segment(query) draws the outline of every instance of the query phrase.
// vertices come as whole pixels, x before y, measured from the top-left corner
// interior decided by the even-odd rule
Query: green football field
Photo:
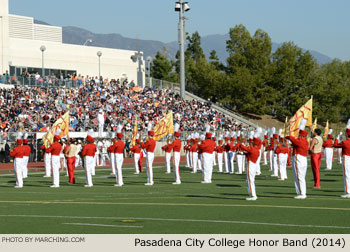
[[[307,183],[308,198],[304,200],[294,200],[295,192],[292,170],[288,167],[288,180],[283,182],[271,177],[267,166],[262,166],[262,175],[256,178],[258,201],[245,201],[248,195],[245,175],[219,174],[214,166],[213,184],[200,184],[202,173],[191,174],[189,169],[182,167],[182,185],[172,185],[173,175],[165,174],[165,167],[155,167],[154,172],[155,184],[151,187],[144,186],[147,174],[134,175],[131,168],[123,170],[125,186],[121,187],[114,187],[115,179],[108,176],[110,171],[106,169],[98,170],[94,179],[94,188],[83,188],[85,176],[82,171],[77,171],[77,184],[73,186],[66,184],[67,178],[61,173],[61,188],[49,188],[51,179],[43,178],[43,173],[35,173],[25,180],[24,189],[14,189],[14,174],[0,174],[0,233],[7,234],[25,233],[32,234],[38,233],[43,234],[55,233],[60,234],[85,234],[137,233],[141,234],[154,233],[175,233],[179,234],[194,233],[208,234],[229,233],[350,233],[350,200],[338,197],[344,193],[341,166],[334,161],[333,171],[324,171],[324,159],[321,171],[321,181],[322,189],[314,190],[312,173],[310,165],[308,166]]]

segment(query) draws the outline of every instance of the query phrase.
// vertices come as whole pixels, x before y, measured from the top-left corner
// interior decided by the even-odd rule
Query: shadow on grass
[[[191,198],[201,198],[212,199],[216,199],[233,200],[245,200],[245,198],[241,198],[243,195],[243,197],[247,197],[247,194],[226,194],[224,195],[231,196],[235,196],[240,198],[232,198],[216,196],[208,195],[186,195],[186,197]],[[219,194],[222,195],[224,194]]]
[[[285,185],[287,186],[277,185],[270,185],[258,184],[257,187],[261,187],[274,188],[290,188],[292,189],[296,187],[293,186],[289,186]]]
[[[226,188],[232,188],[243,187],[239,185],[234,185],[224,184],[218,184],[215,186]]]
[[[340,174],[328,174],[328,173],[324,175],[328,176],[332,176],[341,177],[344,175]]]

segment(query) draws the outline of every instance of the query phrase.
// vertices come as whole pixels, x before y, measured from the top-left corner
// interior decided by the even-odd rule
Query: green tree
[[[213,50],[210,52],[209,61],[210,59],[210,64],[214,66],[216,70],[220,71],[224,71],[225,70],[225,66],[221,63],[217,55],[215,50]]]
[[[173,65],[164,55],[159,52],[158,51],[152,62],[151,72],[151,76],[154,78],[164,80],[169,80],[173,67]]]

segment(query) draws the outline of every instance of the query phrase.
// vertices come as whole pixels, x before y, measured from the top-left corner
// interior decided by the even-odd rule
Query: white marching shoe
[[[342,198],[350,198],[350,194],[346,194],[344,195],[339,196]]]
[[[293,198],[297,199],[305,199],[308,197],[305,195],[299,195]]]
[[[255,195],[255,197],[251,197],[245,199],[249,201],[253,201],[257,200],[257,198]]]

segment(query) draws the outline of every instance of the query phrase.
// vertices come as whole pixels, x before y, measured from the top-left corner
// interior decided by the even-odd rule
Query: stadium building
[[[70,74],[79,74],[86,77],[87,75],[95,77],[100,73],[103,78],[114,79],[118,78],[123,79],[128,78],[129,81],[133,80],[139,84],[141,84],[144,77],[144,62],[142,57],[139,57],[140,61],[135,58],[136,51],[111,49],[105,48],[68,44],[62,43],[62,27],[52,26],[39,24],[35,24],[33,17],[28,17],[9,14],[9,0],[0,0],[0,75],[8,71],[11,76],[20,76],[23,71],[34,72],[38,72],[42,76],[42,69],[44,69],[45,76],[63,73],[63,75]],[[99,57],[98,52],[103,54]]]

